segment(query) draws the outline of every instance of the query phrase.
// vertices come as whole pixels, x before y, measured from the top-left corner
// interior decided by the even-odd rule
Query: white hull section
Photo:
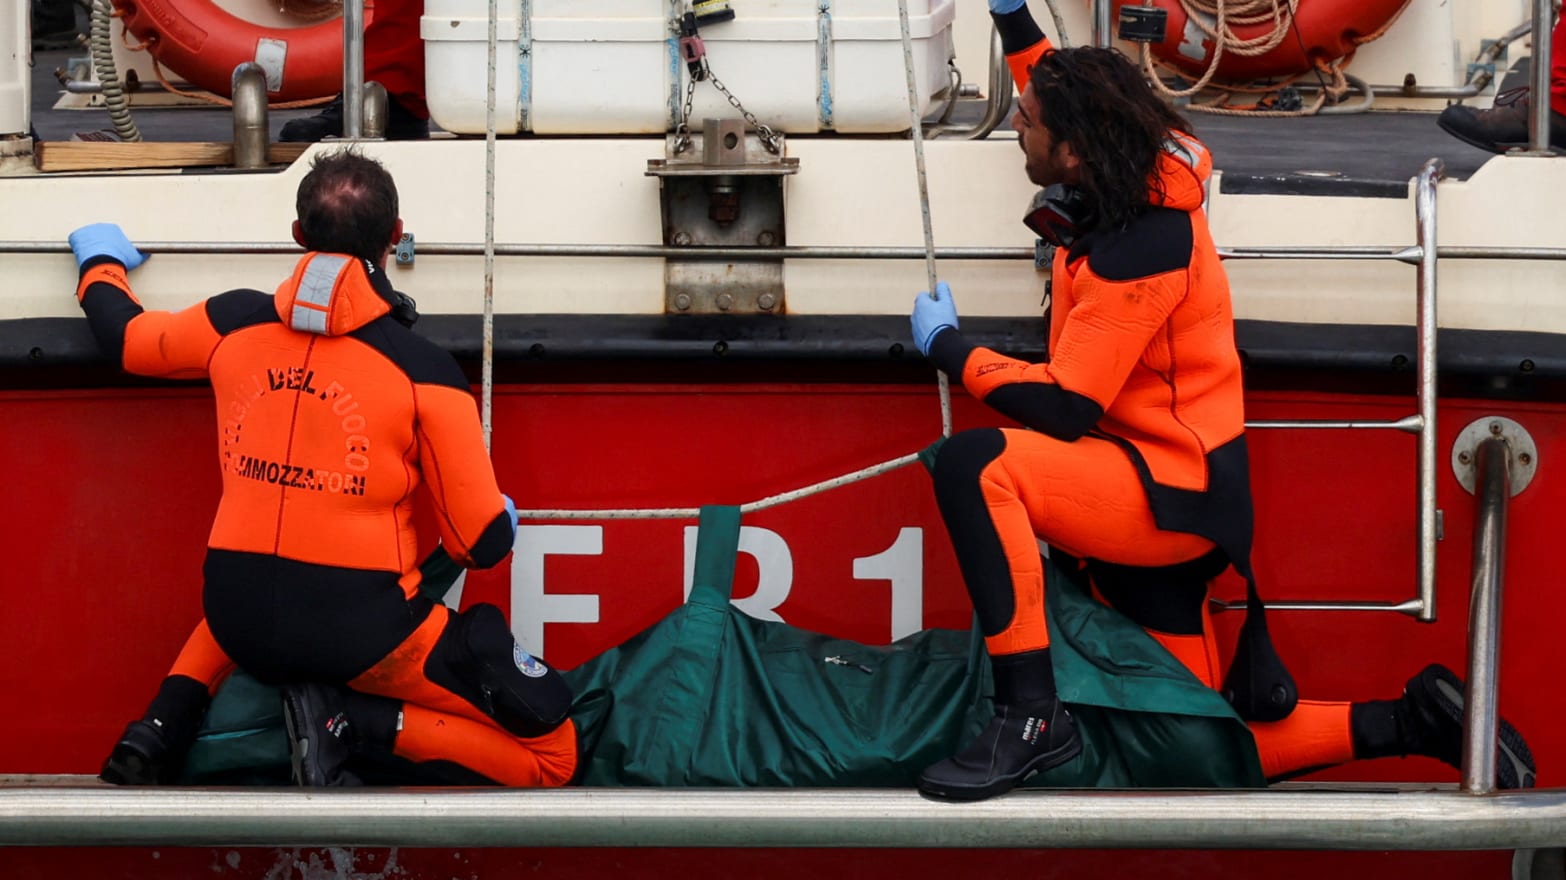
[[[116,221],[138,243],[288,243],[295,191],[309,156],[281,173],[33,176],[0,179],[0,241],[62,245],[72,228],[95,221]],[[645,174],[647,160],[663,156],[662,139],[503,140],[496,144],[495,241],[501,244],[660,245],[659,181]],[[792,140],[786,149],[801,167],[785,184],[788,247],[921,248],[923,240],[912,146],[907,140]],[[1412,324],[1414,269],[1401,263],[1358,260],[1230,260],[1227,264],[1238,318],[1311,323]],[[1215,239],[1224,247],[1412,246],[1415,242],[1413,196],[1404,199],[1224,194],[1217,178],[1208,207]],[[1017,221],[1030,193],[1013,136],[998,133],[985,142],[934,141],[925,144],[934,239],[938,247],[1032,247],[1033,235]],[[1566,241],[1566,217],[1558,208],[1566,187],[1566,162],[1497,156],[1468,181],[1445,181],[1437,191],[1439,245],[1556,248]],[[655,314],[664,310],[664,268],[659,257],[497,257],[493,306],[498,314]],[[366,144],[396,175],[407,227],[421,245],[484,242],[485,144],[476,141]],[[1543,260],[1445,260],[1438,275],[1441,326],[1566,333],[1566,263]],[[924,261],[789,259],[783,269],[788,314],[902,314],[926,280]],[[180,308],[226,288],[269,287],[290,272],[292,255],[222,255],[166,253],[139,269],[132,281],[148,308]],[[953,286],[964,316],[1017,316],[1039,314],[1042,276],[1022,260],[941,260],[938,274]],[[5,283],[0,295],[0,319],[76,316],[74,260],[66,253],[0,254]],[[395,284],[418,299],[425,314],[481,313],[483,306],[483,259],[478,256],[423,256],[412,266],[391,269]]]

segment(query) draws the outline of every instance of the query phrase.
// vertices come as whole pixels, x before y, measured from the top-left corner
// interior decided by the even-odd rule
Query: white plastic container
[[[580,134],[644,134],[671,131],[679,118],[689,78],[670,11],[685,5],[659,0],[502,0],[497,39],[496,130],[501,133]],[[908,93],[897,0],[730,0],[737,18],[700,28],[711,72],[760,122],[782,132],[894,132],[909,129]],[[450,132],[471,134],[485,132],[488,0],[427,0],[421,26],[427,59],[426,96],[434,121]],[[907,0],[921,115],[929,107],[931,96],[950,86],[951,29],[956,0]],[[703,118],[733,118],[741,115],[709,80],[695,84],[691,125],[698,129]]]
[[[18,1],[0,12],[0,135],[25,134],[29,131],[30,95],[30,4]]]

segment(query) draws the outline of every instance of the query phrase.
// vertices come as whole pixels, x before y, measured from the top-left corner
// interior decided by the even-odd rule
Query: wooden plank
[[[45,172],[229,166],[233,164],[233,144],[220,142],[146,142],[134,143],[59,141],[46,141],[35,144],[35,165],[38,170]],[[294,143],[279,143],[268,146],[268,162],[275,164],[289,164],[299,157],[312,144]]]

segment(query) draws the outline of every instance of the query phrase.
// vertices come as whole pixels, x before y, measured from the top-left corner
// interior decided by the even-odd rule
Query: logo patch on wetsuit
[[[525,676],[535,678],[544,676],[548,670],[543,662],[535,658],[524,649],[520,644],[515,644],[513,652],[513,659],[516,666]]]

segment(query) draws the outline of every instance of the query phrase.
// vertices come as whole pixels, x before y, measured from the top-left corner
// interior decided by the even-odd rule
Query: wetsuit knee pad
[[[515,639],[503,614],[493,605],[479,603],[458,616],[462,644],[472,664],[485,700],[481,707],[508,731],[521,737],[536,737],[552,731],[567,719],[573,698],[572,690],[557,671],[527,652]]]
[[[943,487],[951,488],[957,485],[974,485],[984,468],[1004,452],[1006,445],[1005,435],[997,428],[980,428],[963,431],[953,435],[942,444],[936,458],[932,476],[938,491]]]

